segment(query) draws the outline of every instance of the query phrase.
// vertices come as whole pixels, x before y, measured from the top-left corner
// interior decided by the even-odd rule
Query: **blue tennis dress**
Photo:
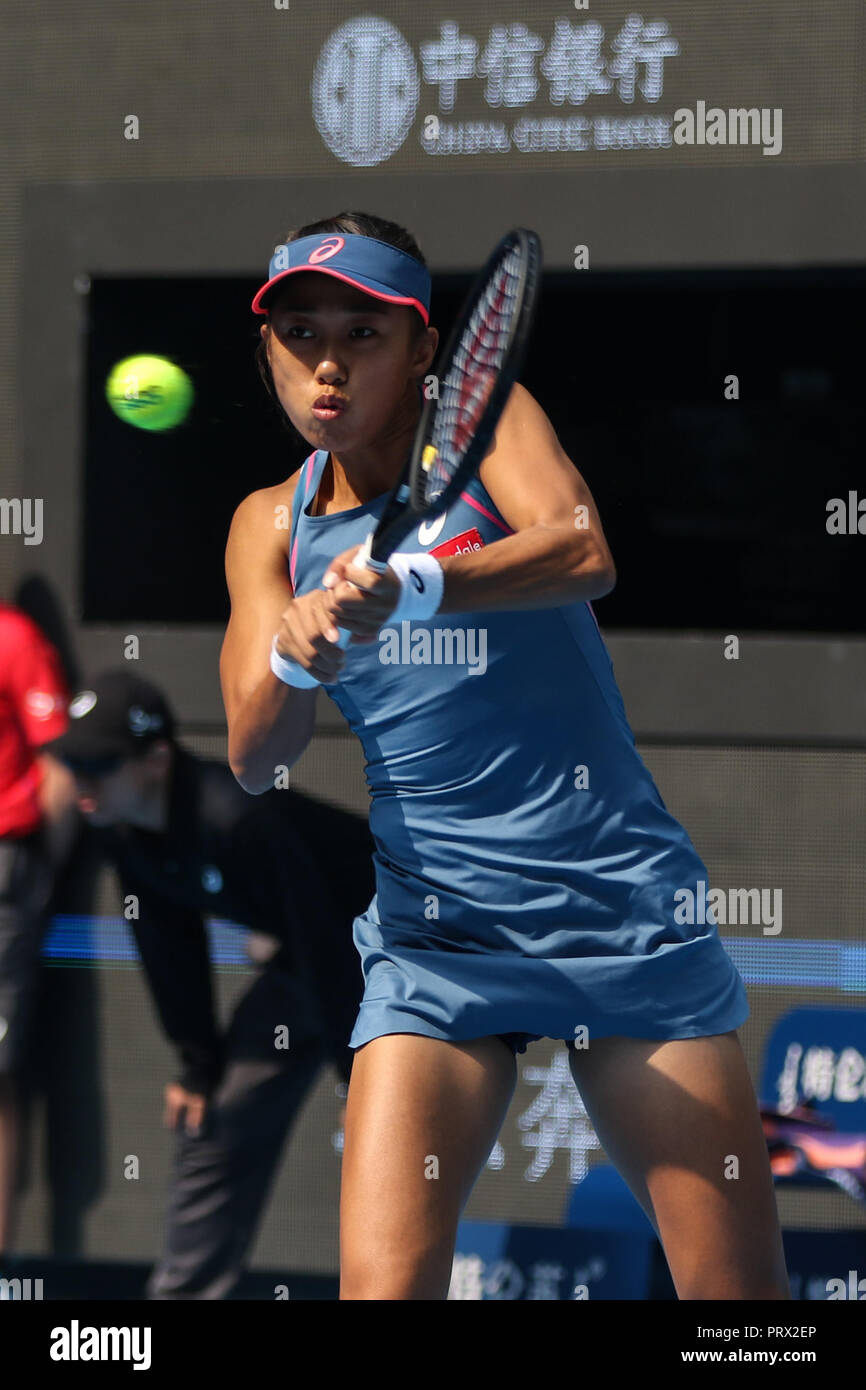
[[[353,928],[366,986],[349,1045],[354,1050],[379,1035],[407,1032],[455,1041],[496,1034],[516,1034],[515,1051],[541,1036],[571,1041],[584,1025],[590,1038],[616,1034],[663,1040],[713,1034],[737,1028],[750,1015],[743,981],[722,945],[714,921],[683,926],[680,889],[699,895],[709,875],[688,835],[666,808],[634,741],[608,653],[588,601],[540,610],[460,612],[383,627],[377,644],[349,647],[341,679],[325,689],[361,741],[366,756],[377,892]],[[364,540],[384,507],[385,496],[335,515],[310,515],[328,454],[318,449],[305,460],[294,499],[289,567],[296,596],[319,587],[331,558]],[[414,529],[399,549],[438,554],[469,552],[512,533],[477,477],[447,513]]]

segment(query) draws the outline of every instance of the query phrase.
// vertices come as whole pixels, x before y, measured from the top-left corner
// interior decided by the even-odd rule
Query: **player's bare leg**
[[[341,1300],[443,1300],[448,1292],[458,1220],[472,1188],[496,1140],[514,1091],[517,1063],[504,1041],[493,1036],[455,1044],[413,1034],[392,1034],[375,1039],[356,1051],[347,1100],[341,1191]]]
[[[662,1042],[618,1036],[591,1041],[587,1049],[569,1052],[572,1073],[591,1121],[607,1153],[650,1218],[662,1244],[679,1299],[782,1300],[791,1299],[769,1161],[754,1090],[736,1031],[707,1037]]]

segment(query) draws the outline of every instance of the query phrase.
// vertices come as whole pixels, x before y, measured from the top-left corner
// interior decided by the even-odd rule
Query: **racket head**
[[[387,504],[371,543],[371,558],[382,564],[419,520],[446,511],[485,457],[501,414],[521,368],[539,296],[542,259],[540,240],[535,232],[518,226],[502,237],[472,284],[437,363],[438,396],[426,399],[402,478]]]

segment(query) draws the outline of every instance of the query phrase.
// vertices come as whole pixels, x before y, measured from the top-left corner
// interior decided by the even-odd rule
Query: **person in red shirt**
[[[8,1259],[13,1239],[13,1211],[19,1149],[20,1118],[17,1088],[27,1040],[27,1030],[38,977],[40,951],[57,870],[64,862],[80,825],[73,777],[63,763],[40,747],[67,731],[69,693],[59,655],[33,620],[14,605],[0,601],[0,1271]]]

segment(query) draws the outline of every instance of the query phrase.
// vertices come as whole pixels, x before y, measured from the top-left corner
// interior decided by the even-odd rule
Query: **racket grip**
[[[353,563],[360,567],[367,567],[378,573],[384,573],[388,567],[387,562],[372,561],[370,557],[374,533],[372,529],[368,534],[366,539]],[[352,633],[346,629],[338,628],[339,634],[338,644],[342,649],[346,649],[351,641]]]
[[[387,562],[371,561],[370,554],[374,533],[372,529],[368,535],[356,558],[355,563],[361,567],[368,567],[376,572],[383,573],[388,569]],[[313,688],[321,683],[294,663],[295,668],[292,673],[292,684],[299,688]],[[352,634],[348,629],[338,628],[338,645],[345,650],[350,644]],[[274,647],[274,656],[271,663],[272,668],[279,676],[279,671],[274,663],[278,660]]]
[[[371,530],[368,535],[355,560],[354,564],[360,567],[366,567],[372,569],[374,572],[382,574],[386,572],[388,568],[388,561],[375,561],[371,559],[371,550],[375,532]]]

